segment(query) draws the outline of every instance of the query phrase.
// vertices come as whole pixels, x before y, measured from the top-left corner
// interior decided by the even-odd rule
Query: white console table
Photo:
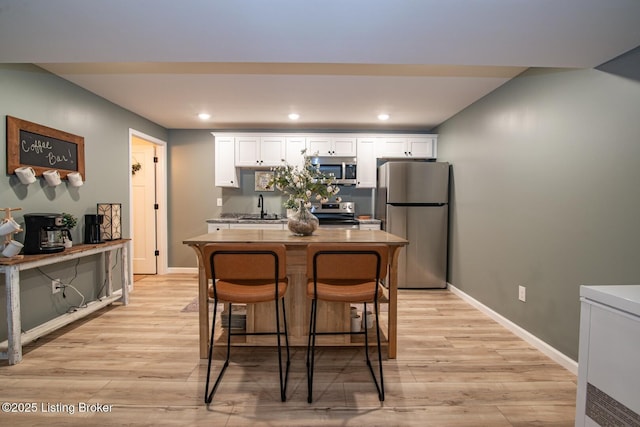
[[[50,332],[68,324],[120,299],[124,305],[128,305],[128,294],[130,285],[128,251],[129,239],[121,239],[97,244],[82,244],[66,249],[62,252],[51,254],[25,255],[20,258],[0,258],[0,273],[4,273],[6,290],[8,339],[4,343],[0,343],[0,347],[6,347],[7,351],[0,351],[0,359],[7,359],[10,365],[20,363],[22,359],[22,346]],[[96,254],[104,254],[104,271],[106,279],[106,296],[101,299],[88,303],[87,307],[72,313],[63,314],[22,334],[21,329],[20,286],[20,271],[63,262]],[[113,255],[119,248],[121,252],[120,260],[121,264],[122,290],[113,292],[112,270],[111,266]]]

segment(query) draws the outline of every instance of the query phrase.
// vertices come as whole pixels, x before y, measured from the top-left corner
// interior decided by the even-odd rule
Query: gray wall
[[[439,159],[453,163],[453,184],[450,271],[450,283],[522,327],[573,359],[577,361],[579,320],[579,286],[585,284],[640,284],[640,263],[638,259],[638,243],[640,239],[640,168],[637,163],[640,158],[640,83],[596,70],[529,70],[444,123],[439,130]],[[518,302],[518,284],[527,287],[527,303]]]
[[[268,213],[285,214],[283,204],[286,199],[280,191],[268,192],[255,192],[255,169],[239,169],[240,188],[222,188],[214,186],[214,137],[209,130],[169,130],[169,136],[169,237],[169,258],[168,263],[170,267],[198,267],[194,251],[181,243],[186,239],[207,232],[206,220],[226,214],[243,213],[260,213],[257,205],[258,195],[262,194],[264,198],[265,208]],[[354,201],[360,214],[371,214],[371,189],[357,189],[352,186],[342,188],[339,194],[345,201]],[[218,208],[215,201],[219,197],[223,199],[223,206]]]
[[[194,251],[182,243],[185,239],[207,232],[206,219],[219,215],[220,209],[216,207],[216,198],[221,196],[221,189],[214,186],[214,150],[213,137],[209,131],[201,130],[169,130],[168,156],[168,197],[169,201],[168,220],[168,267],[197,267],[197,260]]]
[[[96,212],[96,202],[118,202],[123,204],[123,236],[129,236],[129,157],[128,132],[132,128],[161,139],[167,139],[166,130],[33,65],[0,64],[0,139],[4,147],[6,139],[6,114],[85,137],[86,183],[76,190],[67,186],[66,181],[54,189],[45,186],[42,179],[28,186],[21,185],[15,176],[6,175],[6,149],[0,150],[0,166],[4,172],[0,184],[0,207],[21,207],[13,214],[20,223],[24,213],[45,212],[69,212],[79,217],[79,225],[71,232],[75,242],[82,242],[84,214]],[[21,272],[22,329],[29,329],[66,311],[70,305],[79,303],[71,291],[67,293],[67,299],[51,294],[50,280],[36,270]],[[41,268],[44,273],[71,283],[82,292],[87,300],[93,299],[103,284],[102,267],[98,265],[99,256],[82,258],[76,266],[75,261]],[[6,339],[6,312],[5,291],[0,293],[0,340]],[[120,288],[119,273],[121,266],[117,265],[114,271],[115,289]],[[16,236],[20,242],[25,238],[22,233]]]

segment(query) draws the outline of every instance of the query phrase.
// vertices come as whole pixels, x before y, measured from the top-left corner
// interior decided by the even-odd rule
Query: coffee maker
[[[63,224],[63,214],[45,213],[24,214],[25,229],[24,254],[42,254],[55,253],[64,251],[63,237],[69,234],[69,230]]]
[[[104,219],[104,215],[98,214],[86,214],[85,217],[85,223],[84,244],[95,244],[104,243],[101,234],[101,225]]]

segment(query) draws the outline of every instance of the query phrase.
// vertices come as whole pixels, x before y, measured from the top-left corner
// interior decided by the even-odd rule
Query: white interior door
[[[156,196],[155,145],[134,136],[132,140],[131,155],[132,164],[140,163],[141,167],[132,177],[133,219],[133,274],[157,274],[157,261],[156,252],[157,248],[156,233],[157,222],[155,205],[156,201]]]

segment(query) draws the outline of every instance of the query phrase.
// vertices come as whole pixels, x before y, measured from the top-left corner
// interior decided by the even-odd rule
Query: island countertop
[[[386,334],[388,345],[387,349],[389,358],[395,358],[397,351],[397,262],[400,249],[409,243],[406,239],[378,230],[317,229],[312,236],[297,236],[286,230],[244,229],[223,229],[216,232],[200,235],[184,240],[183,243],[193,248],[198,257],[199,277],[199,307],[200,353],[201,358],[207,358],[209,337],[208,282],[204,266],[204,248],[208,245],[218,243],[251,243],[264,242],[285,244],[287,251],[287,274],[291,283],[285,298],[289,323],[289,338],[292,345],[307,345],[308,336],[308,302],[306,296],[306,246],[311,243],[343,243],[346,248],[350,245],[380,243],[389,246],[389,274],[386,284],[388,288],[388,318],[386,331],[381,328]],[[344,310],[339,308],[332,312],[332,317],[343,319],[349,325],[350,317],[349,306]],[[268,310],[256,309],[253,315],[259,318],[267,316],[273,311],[269,306]],[[269,322],[262,321],[257,327]],[[249,323],[249,311],[246,319]],[[326,345],[337,345],[333,342]],[[260,345],[257,340],[254,344]]]
[[[285,216],[278,216],[278,218],[260,219],[258,215],[252,217],[251,215],[244,215],[240,216],[225,216],[206,219],[206,223],[210,224],[231,223],[266,224],[286,224],[288,220]],[[356,217],[357,222],[360,224],[381,224],[381,220],[373,218],[365,219]]]
[[[295,236],[289,230],[247,229],[237,229],[221,230],[217,232],[205,234],[184,240],[183,243],[191,246],[212,243],[244,243],[259,242],[282,243],[286,245],[298,245],[305,246],[311,243],[381,243],[400,246],[408,244],[407,240],[380,230],[324,229],[320,228],[310,236]]]

